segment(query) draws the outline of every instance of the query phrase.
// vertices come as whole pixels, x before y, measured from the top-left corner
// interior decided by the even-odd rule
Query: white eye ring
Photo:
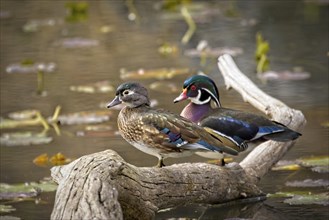
[[[123,95],[128,95],[130,93],[129,90],[125,90],[123,93]]]

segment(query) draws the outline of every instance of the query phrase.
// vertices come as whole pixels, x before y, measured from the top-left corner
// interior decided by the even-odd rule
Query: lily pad
[[[46,19],[39,19],[41,20],[36,19],[28,21],[23,27],[23,31],[26,32],[36,32],[40,30],[41,28],[46,27],[51,27],[57,25],[63,24],[65,22],[61,19],[57,19],[50,18]]]
[[[15,211],[17,210],[12,206],[10,205],[4,205],[0,204],[0,213],[9,213]],[[7,218],[2,218],[2,216],[0,216],[0,219],[5,219]]]
[[[7,199],[26,198],[35,197],[39,195],[42,192],[52,192],[56,190],[58,185],[54,182],[50,180],[45,179],[38,182],[22,183],[16,184],[12,184],[0,183],[0,199],[4,199],[9,200]]]
[[[285,201],[283,202],[291,205],[321,205],[328,206],[329,204],[329,194],[327,193],[322,193],[318,194],[302,195],[295,195],[291,198],[283,200]]]
[[[14,133],[3,133],[0,137],[0,145],[3,146],[22,146],[35,145],[46,144],[50,143],[53,139],[52,137],[48,137],[46,133],[42,133],[24,132],[16,132]]]
[[[73,91],[77,92],[90,93],[106,93],[114,91],[114,87],[111,85],[109,81],[101,81],[91,84],[82,85],[76,86],[70,86],[70,90]]]
[[[180,87],[178,87],[175,83],[164,81],[160,81],[152,83],[149,86],[152,90],[160,92],[169,94],[176,93],[180,91]]]
[[[25,74],[32,73],[36,73],[39,71],[41,71],[47,73],[51,73],[55,71],[57,67],[57,66],[55,63],[51,62],[47,63],[39,62],[35,62],[30,64],[19,63],[15,63],[11,64],[6,68],[6,72],[11,74],[12,73],[20,73]]]
[[[289,181],[285,183],[286,186],[293,187],[328,187],[329,185],[329,180],[319,179],[318,180],[306,179],[307,180],[299,181]]]
[[[79,48],[94,47],[99,45],[99,41],[94,39],[83,38],[79,37],[74,37],[76,38],[66,38],[59,40],[54,43],[55,46],[60,46],[66,48]]]
[[[58,121],[63,125],[83,124],[90,124],[99,123],[107,121],[109,121],[113,113],[111,111],[107,110],[105,111],[85,111],[73,113],[65,115],[62,115],[58,116]]]
[[[125,69],[121,69],[120,72],[120,78],[123,80],[131,80],[156,79],[160,79],[158,80],[166,79],[170,79],[176,76],[181,75],[194,74],[192,73],[194,72],[187,68],[163,68],[159,69],[155,69],[151,70],[140,69],[136,71],[126,71]]]

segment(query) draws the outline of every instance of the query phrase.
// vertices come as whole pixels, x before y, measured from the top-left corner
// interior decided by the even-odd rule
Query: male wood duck
[[[240,147],[240,151],[244,150],[248,147],[247,143],[263,142],[268,140],[272,140],[280,142],[284,142],[293,140],[299,137],[301,134],[290,129],[284,125],[278,122],[272,121],[262,116],[246,112],[221,107],[218,90],[216,85],[212,79],[205,75],[195,75],[185,80],[182,93],[174,100],[174,103],[184,100],[189,99],[190,103],[183,109],[180,115],[192,121],[197,123],[203,127],[207,127],[211,129],[213,135],[225,136]],[[211,105],[211,101],[214,101],[216,106],[214,109]]]
[[[192,155],[196,151],[224,152],[229,154],[236,155],[239,150],[230,140],[219,136],[214,137],[203,128],[192,122],[180,116],[161,109],[155,109],[151,108],[147,89],[138,83],[130,82],[121,84],[117,89],[115,98],[106,106],[110,108],[124,102],[126,106],[120,110],[117,121],[120,133],[123,138],[132,145],[143,152],[158,157],[158,167],[164,167],[163,160],[168,157],[180,157]]]

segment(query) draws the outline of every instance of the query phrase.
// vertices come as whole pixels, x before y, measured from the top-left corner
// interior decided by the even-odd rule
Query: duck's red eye
[[[191,88],[191,90],[195,91],[197,88],[195,85],[193,85],[189,88]]]

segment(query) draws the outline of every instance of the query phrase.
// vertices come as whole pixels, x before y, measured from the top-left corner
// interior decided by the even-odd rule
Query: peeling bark
[[[52,178],[59,184],[57,191],[51,219],[153,219],[157,210],[194,203],[201,204],[214,204],[237,200],[243,198],[251,198],[265,195],[256,185],[261,177],[265,175],[268,171],[292,146],[295,142],[281,143],[269,141],[254,149],[240,164],[234,163],[226,167],[219,167],[215,165],[200,163],[193,163],[177,164],[163,168],[149,167],[136,167],[124,161],[116,152],[109,150],[84,156],[67,165],[51,168]],[[303,115],[300,111],[289,108],[283,103],[267,95],[260,90],[246,77],[239,70],[230,56],[225,55],[220,57],[218,65],[224,77],[227,87],[234,87],[248,102],[269,115],[275,120],[287,125],[291,128],[300,131],[306,122]]]

